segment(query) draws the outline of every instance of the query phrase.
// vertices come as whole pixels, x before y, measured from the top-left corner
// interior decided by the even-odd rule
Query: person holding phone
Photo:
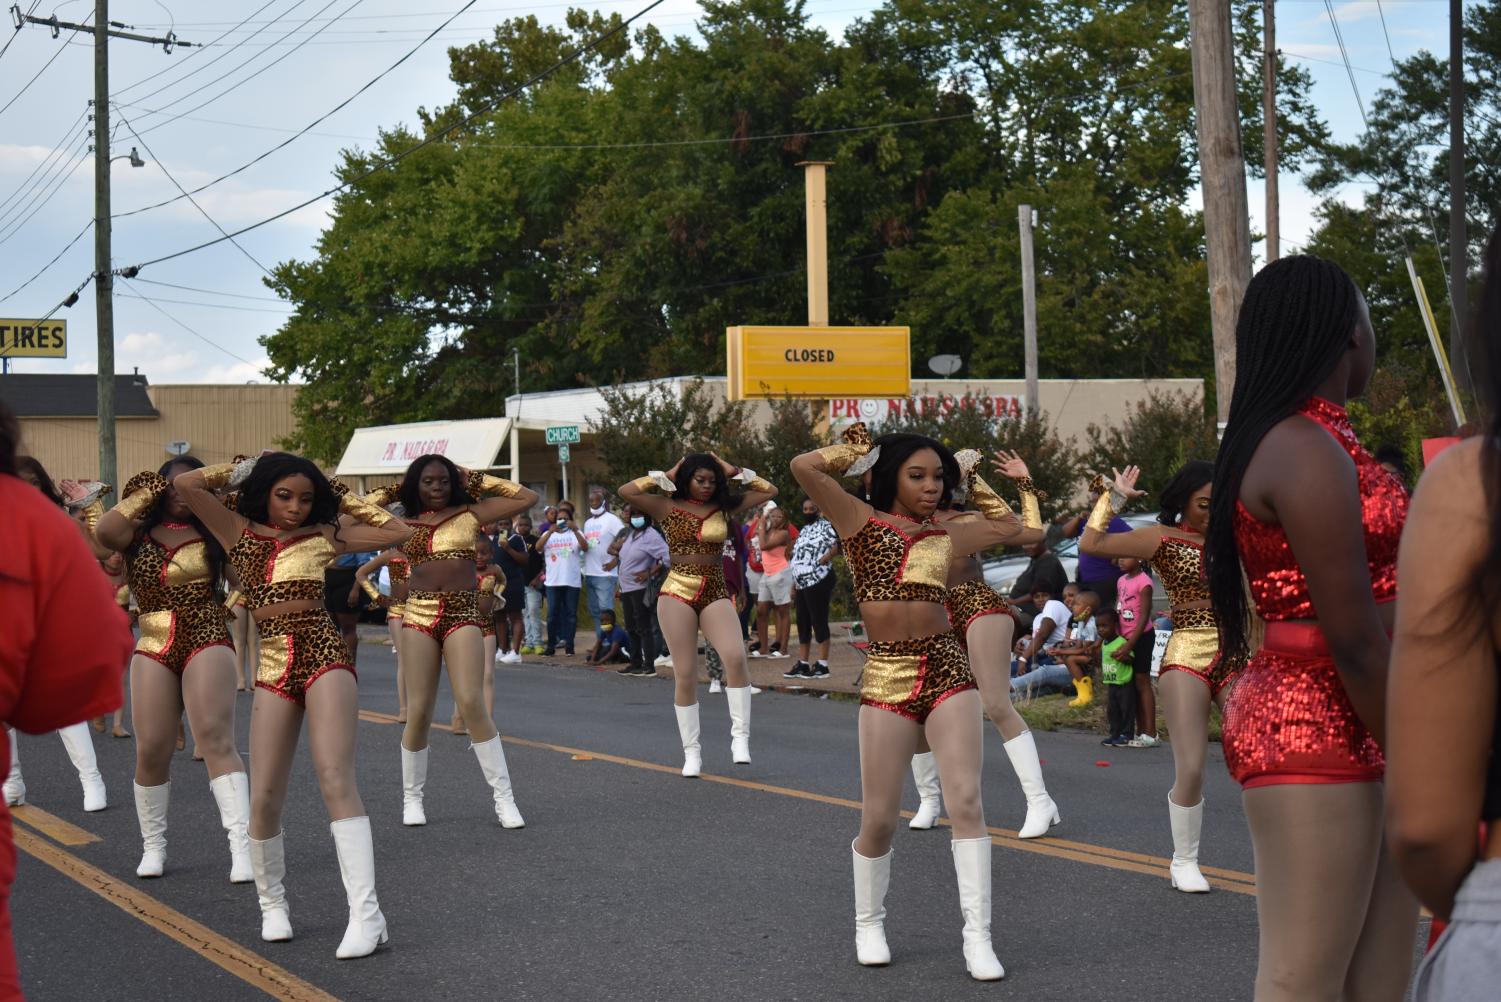
[[[574,504],[566,500],[559,503],[554,524],[544,532],[535,545],[535,550],[543,556],[545,564],[545,583],[547,607],[547,642],[542,654],[555,657],[557,647],[561,644],[570,658],[575,654],[575,640],[579,594],[582,588],[582,562],[589,545],[580,526],[576,523]]]

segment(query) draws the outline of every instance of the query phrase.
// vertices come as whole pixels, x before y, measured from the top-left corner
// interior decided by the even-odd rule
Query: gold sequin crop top
[[[229,561],[239,578],[251,609],[289,601],[323,599],[324,571],[337,554],[332,543],[320,532],[288,538],[280,538],[260,535],[247,527],[228,554]]]
[[[1211,608],[1183,609],[1179,607],[1209,601],[1210,595],[1204,570],[1202,542],[1176,537],[1164,536],[1150,561],[1169,596],[1174,628],[1215,627],[1217,623]]]
[[[217,604],[214,593],[215,577],[208,562],[207,545],[202,538],[193,538],[169,549],[148,534],[142,534],[141,541],[130,559],[127,574],[130,588],[142,613],[166,611],[202,604]]]
[[[717,510],[703,517],[685,509],[674,506],[661,524],[670,555],[692,555],[719,556],[723,551],[723,545],[728,537],[728,521],[722,512]]]
[[[931,525],[920,525],[912,533],[873,514],[859,532],[844,541],[844,552],[854,580],[854,593],[857,602],[906,601],[944,603],[952,546],[948,533],[941,528]]]
[[[475,515],[465,507],[434,525],[416,520],[407,520],[407,524],[414,530],[402,547],[411,569],[431,561],[464,559],[474,561],[476,557],[475,541],[480,525]]]

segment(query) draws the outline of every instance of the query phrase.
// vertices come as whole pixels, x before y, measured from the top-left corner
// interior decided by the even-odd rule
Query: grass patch
[[[1105,735],[1107,731],[1106,703],[1102,693],[1104,686],[1096,686],[1096,697],[1089,706],[1078,708],[1068,706],[1068,702],[1075,697],[1071,694],[1058,694],[1041,696],[1015,702],[1016,709],[1030,728],[1043,731],[1075,730]],[[1210,742],[1219,742],[1221,738],[1221,715],[1217,706],[1211,706],[1208,728]],[[1170,738],[1162,711],[1161,697],[1159,692],[1157,721],[1159,737]]]

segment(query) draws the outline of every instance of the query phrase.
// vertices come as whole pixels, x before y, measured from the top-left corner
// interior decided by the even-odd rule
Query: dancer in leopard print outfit
[[[342,552],[380,550],[403,543],[412,531],[388,513],[331,484],[311,461],[284,453],[271,453],[254,460],[187,471],[172,482],[180,497],[223,547],[244,589],[261,638],[250,740],[255,768],[249,829],[251,863],[259,897],[264,941],[290,940],[292,933],[283,885],[285,862],[281,818],[294,755],[304,717],[308,721],[310,750],[327,810],[349,906],[349,924],[335,955],[341,959],[370,955],[388,936],[375,892],[373,846],[369,825],[355,780],[354,757],[358,707],[355,673],[341,635],[323,605],[323,570]],[[240,486],[236,509],[231,512],[213,491],[228,486]]]

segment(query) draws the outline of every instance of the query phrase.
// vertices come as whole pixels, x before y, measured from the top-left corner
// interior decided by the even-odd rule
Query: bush
[[[1426,438],[1453,434],[1453,422],[1444,391],[1435,378],[1396,366],[1387,366],[1376,370],[1364,398],[1349,403],[1348,409],[1352,424],[1363,445],[1373,453],[1383,446],[1392,445],[1402,450],[1413,487],[1422,469],[1422,441]]]
[[[771,418],[767,425],[759,429],[746,442],[725,444],[728,451],[720,453],[730,461],[751,468],[779,488],[777,503],[792,513],[794,522],[801,523],[800,513],[805,494],[790,472],[790,463],[796,456],[831,444],[828,435],[820,430],[816,422],[815,403],[787,398],[770,400]]]
[[[666,382],[651,383],[643,388],[600,387],[606,406],[597,420],[590,420],[590,431],[594,434],[602,479],[611,489],[655,469],[669,469],[688,452],[711,450],[723,455],[733,446],[755,440],[749,421],[749,408],[744,403],[726,402],[715,406],[702,379],[687,384],[680,395]]]
[[[1118,424],[1105,428],[1092,424],[1087,429],[1088,446],[1084,456],[1084,464],[1091,477],[1097,473],[1110,477],[1112,469],[1122,469],[1133,464],[1142,468],[1138,487],[1151,495],[1144,501],[1149,507],[1181,466],[1193,459],[1215,460],[1218,450],[1215,423],[1199,397],[1183,393],[1153,393],[1130,409]]]

